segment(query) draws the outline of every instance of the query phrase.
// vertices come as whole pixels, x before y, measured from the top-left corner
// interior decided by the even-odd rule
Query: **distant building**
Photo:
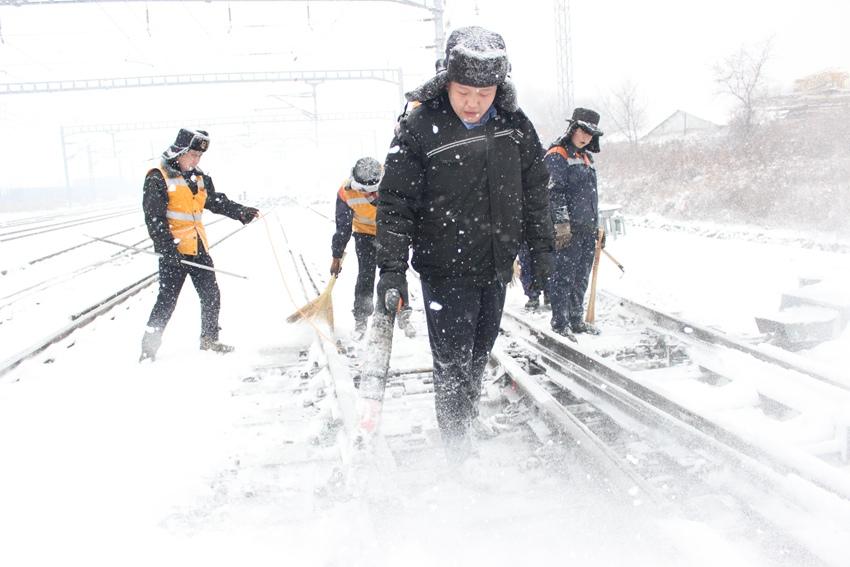
[[[762,104],[763,110],[768,117],[775,119],[798,120],[806,120],[819,115],[829,114],[836,109],[850,109],[850,76],[847,72],[834,70],[826,70],[795,80],[792,93],[768,98]]]
[[[721,126],[681,110],[677,110],[642,137],[642,141],[653,143],[659,143],[696,137],[707,135],[712,135],[720,130]]]
[[[847,91],[850,84],[850,74],[844,71],[828,70],[817,73],[795,80],[794,85],[794,92],[799,93],[831,92]]]

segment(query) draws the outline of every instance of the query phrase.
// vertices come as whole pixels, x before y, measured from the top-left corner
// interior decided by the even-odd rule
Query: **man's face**
[[[197,166],[204,153],[196,150],[190,150],[176,158],[181,171],[191,171]]]
[[[451,81],[448,85],[448,90],[449,100],[452,108],[458,117],[465,123],[475,123],[479,121],[484,113],[488,110],[493,103],[497,92],[497,86],[477,87],[472,87]]]
[[[592,139],[592,135],[584,130],[580,127],[576,127],[571,138],[572,143],[576,148],[581,149],[585,147]]]

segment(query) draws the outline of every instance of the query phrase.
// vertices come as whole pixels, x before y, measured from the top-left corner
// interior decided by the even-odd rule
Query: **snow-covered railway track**
[[[146,251],[153,252],[153,247],[147,235],[142,236],[141,232],[137,235],[143,237],[127,245],[138,250],[111,247],[108,255],[93,259],[89,256],[79,258],[84,263],[62,273],[58,273],[45,267],[41,271],[47,276],[34,282],[29,278],[20,288],[11,293],[0,297],[0,312],[27,298],[38,300],[37,294],[84,275],[103,266],[107,266],[117,262],[123,262]],[[77,251],[81,248],[93,244],[104,245],[93,239],[88,240],[32,260],[27,263],[28,266],[55,258],[60,255]],[[118,234],[139,230],[146,225],[142,224],[123,229],[100,237],[108,239]],[[219,217],[206,224],[208,228],[226,219]],[[7,279],[13,279],[11,274]]]
[[[101,222],[132,214],[138,214],[140,210],[136,207],[111,212],[96,214],[45,224],[35,222],[36,226],[21,228],[16,227],[11,230],[7,230],[0,232],[0,243],[12,241],[30,237],[39,236],[52,232]]]
[[[518,385],[529,395],[546,401],[537,405],[603,468],[616,486],[624,487],[638,475],[644,482],[635,482],[631,491],[635,496],[677,502],[732,499],[734,509],[746,511],[745,515],[757,519],[761,527],[783,535],[795,554],[820,547],[806,526],[822,524],[830,516],[837,525],[845,525],[850,516],[850,478],[845,467],[833,465],[810,455],[805,449],[790,443],[769,443],[753,432],[737,429],[716,415],[703,415],[653,388],[653,382],[641,376],[642,372],[652,374],[654,370],[630,370],[585,348],[578,347],[528,321],[527,317],[508,311],[503,320],[502,352],[496,356],[520,378]],[[695,379],[686,369],[666,369],[666,379],[682,381]],[[778,505],[794,510],[795,522],[774,513]],[[820,558],[832,564],[836,558],[827,554]],[[617,456],[625,462],[617,466]]]
[[[516,473],[529,486],[511,489],[527,490],[530,502],[540,505],[540,499],[549,501],[548,507],[563,505],[559,495],[542,495],[535,483],[544,477],[567,493],[568,473],[560,447],[550,447],[542,455],[543,444],[534,432],[528,416],[514,416],[511,411],[515,405],[502,388],[512,389],[493,366],[485,377],[485,391],[482,398],[481,422],[476,429],[483,476],[451,466],[446,461],[434,411],[433,377],[423,309],[417,290],[411,290],[412,319],[417,332],[415,340],[396,332],[393,358],[385,395],[380,427],[371,442],[375,452],[367,455],[351,446],[359,425],[359,407],[355,388],[366,352],[366,343],[332,339],[320,325],[316,324],[316,337],[310,351],[320,351],[314,376],[303,382],[303,388],[321,392],[321,400],[306,400],[307,405],[315,405],[315,414],[321,423],[312,425],[312,435],[317,447],[329,442],[338,450],[338,464],[317,488],[317,493],[332,502],[346,502],[352,498],[365,502],[367,511],[381,511],[373,526],[379,533],[396,528],[385,524],[386,507],[395,507],[400,502],[410,505],[423,505],[423,499],[443,497],[431,492],[445,480],[461,483],[461,489],[486,490],[488,484],[497,491],[517,480],[509,477]],[[305,294],[304,301],[311,300],[328,281],[307,257],[287,242],[287,274],[297,273]],[[509,523],[516,517],[516,509],[506,508],[488,520]],[[536,427],[546,429],[544,422],[534,417]],[[545,439],[550,435],[538,432]]]
[[[611,318],[620,320],[620,327],[642,330],[621,344],[610,343],[596,349],[596,353],[633,373],[643,386],[687,409],[704,421],[715,424],[719,432],[728,432],[732,437],[756,448],[755,452],[770,455],[775,462],[846,498],[850,498],[850,391],[844,378],[812,367],[802,357],[777,349],[764,350],[728,336],[621,298],[616,298],[617,311]]]
[[[36,356],[53,346],[61,343],[76,331],[92,322],[126,300],[158,281],[158,272],[153,272],[136,279],[117,290],[108,293],[87,306],[82,305],[75,308],[67,304],[63,306],[69,310],[66,314],[68,322],[58,325],[36,340],[0,362],[0,377],[17,367],[21,362]],[[112,253],[109,259],[97,262],[92,266],[87,266],[74,271],[77,275],[91,271],[97,268],[123,259],[132,254],[139,254],[135,250]],[[240,231],[245,227],[240,227],[209,244],[212,248]],[[1,323],[9,323],[9,329],[13,327],[14,317],[8,316]],[[26,324],[33,325],[33,314],[28,314]],[[73,346],[73,340],[66,345],[69,348]],[[5,307],[11,305],[14,300],[3,305]],[[44,333],[44,329],[39,329],[38,333]]]
[[[802,357],[790,351],[762,343],[754,345],[724,333],[658,310],[640,303],[603,290],[599,293],[602,300],[614,304],[633,314],[651,326],[664,331],[692,344],[696,341],[709,345],[713,345],[742,353],[779,368],[790,370],[812,379],[850,392],[850,380],[841,377],[823,368],[819,368]]]

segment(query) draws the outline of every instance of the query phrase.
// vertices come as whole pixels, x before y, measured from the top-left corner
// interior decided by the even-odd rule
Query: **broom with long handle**
[[[593,323],[595,319],[595,310],[596,292],[598,269],[602,249],[601,244],[604,233],[604,229],[599,227],[595,248],[594,258],[592,270],[591,289],[585,321],[589,323]]]
[[[332,294],[333,288],[339,275],[334,274],[331,278],[326,287],[320,294],[320,295],[303,306],[287,317],[286,321],[289,323],[294,323],[302,319],[308,318],[312,319],[317,318],[324,318],[333,330],[333,317]],[[344,258],[344,254],[339,264],[341,264]]]
[[[623,274],[625,271],[624,266],[613,256],[606,250],[602,248],[602,253],[604,253],[620,270]]]

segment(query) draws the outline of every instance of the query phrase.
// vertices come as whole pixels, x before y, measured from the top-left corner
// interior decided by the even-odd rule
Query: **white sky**
[[[433,41],[433,27],[425,11],[385,2],[148,2],[77,4],[66,6],[0,6],[0,83],[86,77],[104,78],[185,72],[375,68],[402,68],[407,89],[433,73],[434,52],[424,47]],[[589,106],[627,79],[636,82],[647,105],[649,127],[679,108],[716,121],[725,122],[730,102],[713,85],[711,65],[739,47],[773,38],[774,55],[767,72],[775,88],[787,88],[795,78],[827,68],[850,69],[850,35],[844,30],[850,10],[842,1],[675,2],[671,0],[611,1],[571,2],[574,85],[577,103]],[[263,112],[297,114],[289,104],[311,111],[310,87],[289,83],[233,85],[0,96],[0,187],[64,185],[59,125],[174,119],[181,121],[231,116],[256,116]],[[311,125],[288,123],[265,127],[213,127],[213,148],[203,164],[232,181],[244,174],[244,160],[256,159],[257,185],[268,186],[281,175],[267,171],[287,165],[286,178],[295,186],[322,186],[344,176],[352,161],[366,152],[381,158],[391,132],[392,120],[381,121],[324,123],[320,128],[320,151],[313,146]],[[447,0],[447,27],[479,23],[505,35],[521,102],[533,116],[550,102],[556,86],[552,0]],[[144,160],[157,153],[174,138],[172,129],[119,135],[115,145],[104,135],[77,136],[68,149],[71,184],[86,183],[90,177],[112,177],[135,186],[145,167]],[[318,112],[384,111],[391,115],[400,111],[397,88],[388,83],[325,83],[318,87]]]

